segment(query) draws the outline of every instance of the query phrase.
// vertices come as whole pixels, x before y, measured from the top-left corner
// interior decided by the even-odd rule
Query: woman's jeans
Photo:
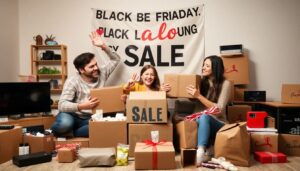
[[[89,135],[89,125],[88,125],[90,118],[83,119],[76,116],[76,114],[60,112],[56,117],[56,121],[55,122],[52,126],[51,128],[54,135],[57,136],[62,136],[73,135],[76,137],[88,137]]]
[[[224,124],[213,117],[207,114],[203,114],[197,119],[198,127],[198,147],[201,146],[207,148],[214,143],[215,138],[218,131]]]

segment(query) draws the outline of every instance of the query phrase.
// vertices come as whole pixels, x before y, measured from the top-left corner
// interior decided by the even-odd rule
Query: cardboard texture
[[[223,60],[225,71],[225,78],[229,80],[233,80],[235,85],[248,84],[249,84],[249,65],[248,56],[245,54],[241,55],[227,56],[221,56]]]
[[[65,141],[57,141],[57,139],[54,139],[55,146],[58,145],[74,144],[79,144],[80,146],[80,148],[89,147],[89,138],[77,137],[73,138],[70,138]]]
[[[51,153],[55,148],[54,145],[54,137],[51,133],[51,135],[47,135],[44,137],[39,137],[28,135],[24,135],[24,143],[28,143],[30,148],[30,153],[45,152]]]
[[[57,155],[57,159],[59,163],[71,163],[76,160],[77,156],[76,155],[76,151],[73,149],[63,147],[63,148],[58,149]]]
[[[214,147],[215,155],[214,157],[216,158],[220,157],[224,157],[233,164],[239,166],[249,166],[250,164],[250,137],[247,132],[246,127],[246,122],[239,122],[241,123],[229,124],[225,124],[217,133]]]
[[[227,120],[229,124],[233,123],[247,121],[246,116],[247,112],[252,110],[252,107],[249,105],[235,105],[231,106],[228,106],[227,109]]]
[[[127,122],[130,123],[167,123],[167,104],[166,93],[162,91],[149,91],[147,92],[130,92],[130,94],[126,104],[126,108]]]
[[[194,98],[193,96],[189,95],[186,91],[186,87],[190,85],[192,85],[196,87],[199,87],[200,82],[201,78],[200,75],[190,74],[165,74],[164,77],[164,83],[169,84],[171,85],[172,89],[167,93],[168,97],[175,97],[190,98]]]
[[[173,140],[173,124],[170,122],[166,124],[129,124],[128,138],[129,140],[129,156],[132,157],[134,156],[134,152],[135,146],[137,142],[142,142],[145,140],[151,140],[151,131],[159,131],[159,140],[168,141],[172,142]]]
[[[103,113],[116,112],[124,112],[125,110],[125,105],[123,101],[121,99],[121,95],[123,94],[123,90],[122,86],[116,86],[112,87],[105,87],[97,89],[93,89],[89,92],[91,93],[91,97],[97,97],[100,99],[100,103],[94,108],[92,112],[95,113],[96,113],[96,109],[102,109],[103,111]]]
[[[177,124],[176,125],[176,130],[178,134],[179,142],[179,147],[182,148],[196,148],[197,144],[197,127],[198,127],[196,122],[195,121],[191,121],[186,120],[182,121]]]
[[[289,156],[300,156],[300,136],[298,135],[283,134],[279,134],[279,152],[281,152]]]
[[[276,153],[278,152],[278,135],[277,133],[267,132],[252,132],[250,133],[251,141],[251,151],[253,152],[260,151],[264,151]]]
[[[287,162],[287,160],[286,155],[285,155],[281,153],[262,152],[255,152],[254,155],[254,159],[262,163],[283,163]]]
[[[117,143],[127,144],[127,125],[126,121],[90,121],[89,124],[89,146],[92,147],[102,147],[100,148],[107,147],[117,147]]]
[[[152,170],[159,169],[174,169],[176,168],[175,157],[175,151],[172,142],[164,142],[166,143],[162,143],[155,146],[148,145],[144,143],[137,143],[135,147],[134,153],[135,159],[135,169],[154,169]]]
[[[235,85],[234,88],[234,101],[244,101],[244,92],[248,90],[247,89],[245,86],[238,85]]]
[[[282,103],[295,103],[300,104],[300,84],[283,84],[282,87],[281,95],[281,99]]]
[[[195,149],[187,149],[181,148],[180,152],[181,156],[181,161],[182,167],[187,168],[185,167],[191,168],[195,168],[197,167],[196,160],[196,154],[197,150]]]
[[[22,131],[21,127],[17,126],[16,127],[10,130],[0,130],[0,164],[10,160],[12,159],[12,157],[19,154],[19,144],[22,143]]]

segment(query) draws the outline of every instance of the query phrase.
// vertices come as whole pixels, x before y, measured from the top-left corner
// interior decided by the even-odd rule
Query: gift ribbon
[[[277,155],[274,154],[270,152],[264,152],[268,155],[271,156],[271,162],[274,163],[278,163],[278,159]]]
[[[166,141],[152,142],[154,141],[148,140],[144,140],[143,142],[147,145],[149,145],[146,148],[150,146],[152,146],[152,169],[156,170],[158,167],[157,168],[158,164],[158,160],[157,147],[155,146],[160,145],[166,143]]]
[[[221,113],[221,110],[216,106],[214,106],[210,108],[203,111],[192,114],[185,117],[185,120],[188,120],[193,121],[197,119],[198,118],[203,114],[215,115]]]
[[[257,140],[255,143],[255,145],[258,146],[267,146],[272,147],[272,144],[270,144],[270,137],[265,137],[264,141],[265,139],[265,143],[260,144],[259,145]]]

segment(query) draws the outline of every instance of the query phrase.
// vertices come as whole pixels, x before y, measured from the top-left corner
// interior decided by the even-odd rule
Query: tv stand
[[[9,118],[8,121],[4,122],[0,122],[0,125],[8,125],[6,124],[14,125],[18,125],[23,127],[39,125],[44,125],[45,130],[46,129],[49,129],[54,122],[55,121],[55,117],[53,115],[49,115],[47,116],[38,116],[30,117],[26,116],[22,118],[16,119]]]

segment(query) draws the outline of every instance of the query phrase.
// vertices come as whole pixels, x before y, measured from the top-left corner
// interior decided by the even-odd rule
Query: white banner
[[[139,73],[141,68],[145,65],[150,64],[156,67],[162,84],[164,74],[169,73],[200,74],[201,63],[204,56],[204,6],[200,5],[187,8],[168,10],[164,10],[149,12],[140,12],[122,11],[122,9],[115,11],[100,9],[93,9],[92,27],[93,31],[97,30],[106,44],[114,51],[116,51],[121,57],[121,63],[116,69],[108,81],[108,85],[115,85],[124,83],[130,78],[133,73]],[[96,55],[99,55],[99,65],[105,64],[108,58],[98,47]]]

